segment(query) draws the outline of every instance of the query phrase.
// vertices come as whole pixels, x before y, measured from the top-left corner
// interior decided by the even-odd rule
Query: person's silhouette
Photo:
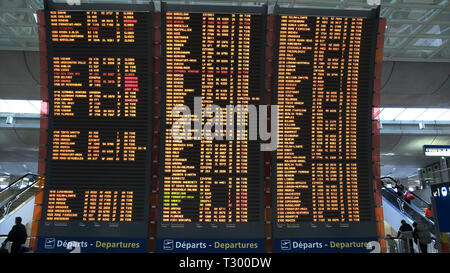
[[[403,239],[405,242],[409,247],[409,249],[410,253],[414,253],[413,236],[413,229],[405,220],[401,220],[401,225],[398,232],[397,237],[398,238]]]
[[[3,247],[9,241],[13,242],[12,243],[11,249],[11,253],[20,253],[21,251],[21,245],[25,243],[27,238],[27,234],[25,226],[20,222],[22,222],[22,218],[20,217],[16,217],[15,219],[15,223],[16,223],[12,228],[8,235],[7,239],[3,242]]]

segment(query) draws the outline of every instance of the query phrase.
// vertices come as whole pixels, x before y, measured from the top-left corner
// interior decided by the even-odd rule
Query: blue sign
[[[425,156],[450,156],[450,145],[424,145],[423,148]]]
[[[437,221],[439,228],[439,232],[450,232],[450,219],[449,215],[450,209],[450,198],[449,194],[450,188],[450,183],[443,183],[439,184],[431,185],[432,195],[435,201],[435,206]]]
[[[40,253],[113,253],[142,253],[147,252],[147,244],[145,238],[85,238],[63,237],[39,237],[38,242],[38,247],[37,252]]]
[[[295,239],[286,238],[284,239],[274,239],[274,252],[279,253],[369,253],[371,252],[380,253],[380,246],[377,238],[303,238],[293,238]]]
[[[450,215],[449,217],[450,209],[450,197],[444,198],[446,197],[437,197],[439,198],[435,198],[436,211],[436,215],[438,220],[439,230],[441,232],[450,232]]]
[[[265,249],[264,239],[185,239],[165,238],[163,239],[157,239],[157,247],[156,251],[160,253],[162,252],[169,253],[264,253]]]

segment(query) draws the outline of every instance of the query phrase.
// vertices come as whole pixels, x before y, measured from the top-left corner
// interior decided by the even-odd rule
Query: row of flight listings
[[[45,179],[43,211],[39,226],[38,251],[49,252],[81,251],[86,252],[141,252],[145,251],[172,252],[260,252],[269,251],[292,252],[367,251],[378,239],[375,217],[371,173],[371,84],[378,15],[376,10],[354,11],[278,9],[279,16],[267,15],[266,7],[177,6],[163,4],[161,13],[145,12],[140,5],[89,7],[54,4],[38,14],[39,23],[46,28],[45,50],[48,66],[48,135],[45,165]]]

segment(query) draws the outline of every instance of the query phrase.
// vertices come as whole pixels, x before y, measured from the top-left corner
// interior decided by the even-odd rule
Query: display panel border
[[[307,16],[316,17],[320,16],[329,17],[340,17],[361,18],[373,20],[372,41],[370,48],[368,82],[367,97],[368,95],[368,107],[366,111],[366,118],[369,123],[367,131],[367,146],[365,147],[370,154],[367,155],[368,183],[366,186],[369,196],[370,220],[363,222],[345,224],[339,223],[328,223],[331,227],[327,227],[327,222],[314,224],[322,225],[314,230],[309,225],[315,222],[304,222],[303,226],[292,228],[285,228],[281,229],[277,227],[277,223],[276,176],[277,170],[276,166],[277,160],[276,151],[272,156],[272,190],[274,197],[272,202],[273,228],[273,235],[274,239],[292,238],[301,239],[322,238],[339,237],[346,238],[351,237],[354,232],[360,237],[374,238],[377,237],[373,183],[372,160],[372,118],[373,96],[373,84],[378,25],[380,7],[368,10],[341,10],[325,8],[281,8],[275,5],[274,13],[277,17],[275,31],[275,43],[273,92],[272,102],[277,105],[278,87],[278,62],[279,58],[278,54],[281,16],[285,15],[298,16]],[[305,232],[303,236],[297,235],[302,232]],[[330,235],[326,235],[329,231]]]
[[[237,13],[259,15],[267,15],[267,5],[257,6],[236,6],[214,5],[191,5],[173,4],[169,4],[165,2],[161,2],[161,13],[170,12],[178,12],[201,13],[224,13],[228,14]]]
[[[166,67],[165,63],[166,57],[166,41],[165,37],[166,29],[165,16],[167,12],[207,13],[223,13],[225,14],[240,13],[256,15],[261,15],[262,20],[261,31],[261,41],[262,41],[260,61],[261,69],[259,70],[261,82],[259,88],[260,106],[264,101],[265,58],[266,24],[267,26],[267,6],[257,7],[235,6],[197,5],[184,5],[168,4],[162,1],[161,6],[161,89],[161,142],[159,156],[160,162],[158,173],[158,186],[159,190],[158,199],[157,232],[156,230],[157,237],[164,237],[206,239],[213,239],[217,238],[217,233],[220,228],[204,228],[200,229],[195,227],[196,223],[183,223],[183,228],[167,228],[161,233],[163,195],[165,154],[166,110],[165,104],[166,102]],[[259,209],[260,221],[252,223],[238,223],[232,224],[236,227],[228,230],[220,230],[222,237],[219,239],[236,238],[249,238],[249,233],[255,238],[264,239],[264,210],[263,187],[264,158],[261,150],[259,153],[259,193]],[[195,236],[178,236],[181,229],[189,234]],[[239,235],[236,231],[245,228],[244,234]],[[212,223],[226,226],[228,223]],[[202,231],[201,236],[198,235],[200,230]],[[166,223],[169,225],[175,224],[173,223]]]
[[[152,17],[154,9],[153,1],[148,4],[120,4],[116,5],[104,4],[96,4],[90,3],[78,5],[70,5],[63,3],[55,3],[50,0],[44,0],[44,15],[46,24],[45,27],[46,36],[45,45],[47,52],[46,58],[48,65],[48,121],[46,150],[45,183],[44,182],[42,211],[39,226],[38,241],[40,237],[50,236],[45,232],[41,233],[49,228],[45,226],[45,217],[47,213],[47,209],[49,189],[49,182],[52,178],[52,166],[51,161],[53,132],[54,128],[54,114],[52,89],[54,88],[52,63],[51,58],[54,54],[52,43],[50,40],[51,35],[50,18],[50,11],[115,11],[122,12],[127,11],[147,13],[147,42],[149,46],[146,56],[147,62],[147,71],[146,75],[147,79],[147,123],[146,158],[144,163],[145,169],[145,182],[143,206],[143,220],[138,222],[138,226],[133,222],[120,222],[118,228],[113,225],[108,225],[107,229],[113,229],[124,236],[119,235],[117,238],[135,238],[135,228],[142,230],[142,234],[140,238],[147,240],[148,234],[148,223],[150,207],[150,186],[151,181],[150,172],[151,154],[152,132],[152,97],[153,85],[152,81],[153,61],[153,54],[151,49],[153,37],[152,22]],[[52,225],[59,230],[51,236],[68,237],[73,237],[73,234],[65,234],[67,226],[71,226],[70,232],[76,229],[75,225],[79,225],[84,221],[76,220],[71,220]],[[75,237],[85,238],[104,238],[111,237],[111,234],[105,234],[104,227],[98,230],[88,231],[83,231],[84,235],[76,234]],[[74,221],[74,224],[69,225],[69,221]]]

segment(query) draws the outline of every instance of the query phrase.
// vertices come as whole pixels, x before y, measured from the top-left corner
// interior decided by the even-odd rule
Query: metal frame
[[[385,35],[385,41],[384,60],[390,61],[441,62],[450,62],[450,34],[430,34],[426,32],[430,26],[439,25],[445,28],[450,28],[450,20],[442,20],[439,16],[450,11],[450,0],[442,0],[438,3],[429,4],[413,3],[405,3],[401,0],[381,0],[381,17],[387,18],[388,27],[394,24],[413,25],[420,26],[411,33],[395,33],[387,31]],[[17,7],[0,7],[0,50],[15,50],[38,51],[37,27],[33,14],[39,9],[43,8],[43,0],[18,0]],[[195,0],[173,1],[165,1],[169,5],[177,3],[182,5],[203,4],[211,4],[219,6],[258,8],[265,4],[269,5],[269,13],[273,13],[273,6],[276,4],[283,8],[311,7],[316,8],[332,8],[341,10],[370,8],[366,0]],[[145,4],[153,0],[80,0],[82,4],[102,4],[107,2],[116,7],[120,4]],[[442,43],[440,46],[414,46],[414,41],[421,39],[441,39]],[[407,13],[418,9],[422,14],[420,19],[396,18],[396,12],[403,11]],[[387,44],[389,38],[404,38],[406,39],[397,45],[393,46]],[[161,1],[153,1],[156,5],[156,11],[160,11]],[[420,53],[424,56],[407,55],[409,51]],[[31,28],[31,34],[24,35],[23,30]],[[69,8],[78,8],[74,6]],[[449,50],[443,53],[445,49]]]

